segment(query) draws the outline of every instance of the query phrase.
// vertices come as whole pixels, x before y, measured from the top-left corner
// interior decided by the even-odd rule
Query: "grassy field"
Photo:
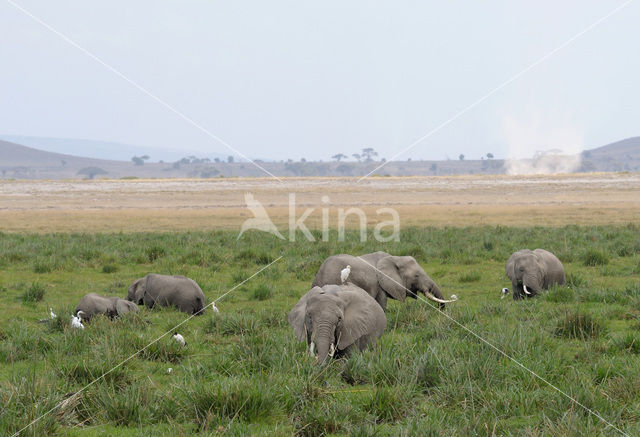
[[[359,254],[379,250],[415,257],[449,297],[453,293],[461,299],[444,312],[629,435],[640,435],[640,226],[540,227],[403,228],[400,243],[359,242],[357,233],[348,233],[346,241],[288,243],[264,234],[248,232],[238,241],[236,231],[157,233],[59,234],[0,234],[0,435],[11,435],[184,320],[186,315],[170,309],[149,311],[114,321],[98,318],[80,332],[69,329],[70,314],[82,294],[93,292],[124,297],[129,283],[149,272],[189,275],[200,284],[209,300],[214,300],[274,260],[282,258],[216,303],[221,312],[194,318],[179,328],[190,346],[182,350],[166,335],[24,431],[24,435],[188,435],[192,433],[239,435],[321,435],[326,434],[387,435],[617,435],[616,430],[487,345],[424,302],[409,299],[406,303],[389,301],[387,329],[375,349],[317,368],[287,323],[287,312],[308,289],[322,260],[334,253]],[[570,284],[527,301],[500,300],[500,289],[509,285],[504,273],[505,260],[515,249],[543,247],[556,253],[564,263]],[[51,306],[60,317],[56,323],[41,323]]]

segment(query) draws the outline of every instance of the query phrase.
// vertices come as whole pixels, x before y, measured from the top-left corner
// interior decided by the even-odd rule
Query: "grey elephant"
[[[314,287],[304,295],[289,313],[288,320],[294,331],[297,338],[301,341],[306,341],[311,355],[315,354],[317,346],[317,362],[322,365],[328,357],[338,357],[350,354],[354,349],[363,350],[369,346],[373,345],[382,334],[386,325],[386,317],[384,312],[375,300],[364,290],[352,284],[346,285],[326,285],[322,287]]]
[[[404,301],[407,295],[415,299],[420,291],[429,299],[439,304],[441,308],[448,303],[456,300],[445,300],[439,287],[426,273],[412,256],[396,256],[380,251],[357,257],[345,254],[335,255],[327,258],[321,266],[311,286],[321,286],[331,284],[341,284],[341,271],[350,265],[350,272],[346,282],[350,282],[365,290],[372,297],[376,300],[383,310],[386,310],[387,298]]]
[[[566,280],[563,266],[559,259],[552,253],[543,249],[537,249],[533,250],[525,249],[513,253],[509,258],[506,264],[506,275],[511,280],[513,289],[513,299],[516,300],[526,297],[531,297],[554,285],[564,285]]]
[[[113,319],[129,312],[139,312],[138,306],[134,303],[117,297],[101,296],[94,293],[89,293],[82,297],[75,309],[74,314],[78,314],[79,311],[82,311],[82,318],[89,321],[93,316],[101,314]]]
[[[134,302],[140,305],[144,303],[148,308],[152,308],[156,305],[165,306],[173,306],[186,313],[198,315],[202,314],[205,307],[205,297],[203,292],[199,285],[191,279],[184,276],[176,275],[172,276],[155,274],[149,274],[144,277],[133,282],[128,290],[127,300]]]

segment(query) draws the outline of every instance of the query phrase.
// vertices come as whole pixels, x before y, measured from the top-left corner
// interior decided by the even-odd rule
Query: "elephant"
[[[127,300],[134,302],[140,305],[144,303],[149,308],[153,308],[156,304],[162,306],[175,306],[180,310],[189,314],[198,315],[202,314],[205,307],[205,297],[203,291],[196,282],[191,279],[184,276],[176,275],[172,276],[155,274],[149,274],[144,277],[133,282],[128,290]]]
[[[425,272],[412,256],[396,256],[380,251],[357,257],[345,254],[334,255],[327,258],[321,266],[312,284],[313,287],[333,284],[336,285],[341,284],[340,272],[349,264],[351,270],[347,281],[365,290],[386,312],[387,298],[404,301],[407,295],[415,299],[418,292],[422,292],[426,297],[439,304],[442,309],[445,303],[454,302],[455,300],[445,300],[439,287]]]
[[[532,251],[528,249],[521,250],[513,253],[509,258],[506,264],[506,275],[511,280],[513,288],[513,299],[516,300],[526,297],[531,297],[536,295],[554,285],[564,285],[566,280],[563,266],[559,259],[552,253],[543,249],[538,248]]]
[[[386,316],[379,304],[364,290],[352,284],[345,285],[326,285],[322,287],[315,286],[303,296],[290,312],[288,316],[288,320],[293,329],[298,340],[307,342],[310,354],[314,355],[317,345],[317,364],[323,364],[328,356],[335,357],[347,356],[356,349],[361,350],[373,345],[382,334],[386,325]]]
[[[89,320],[95,315],[103,314],[112,319],[114,318],[130,312],[139,312],[138,306],[134,303],[117,297],[101,296],[94,293],[89,293],[82,297],[75,309],[74,314],[78,314],[81,310],[83,319]]]

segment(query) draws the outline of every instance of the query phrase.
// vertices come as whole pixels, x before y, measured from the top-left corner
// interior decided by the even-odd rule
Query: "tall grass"
[[[258,233],[211,232],[112,234],[1,235],[0,292],[4,306],[0,317],[0,435],[10,435],[58,403],[63,405],[29,429],[27,435],[105,434],[156,435],[222,434],[239,435],[599,435],[611,433],[611,428],[452,321],[450,317],[633,436],[640,433],[636,391],[640,378],[640,280],[636,247],[637,227],[569,227],[559,228],[406,228],[397,243],[360,242],[358,232],[347,232],[345,241],[307,242],[301,234],[295,245]],[[460,301],[446,306],[443,314],[421,300],[388,301],[386,331],[373,348],[318,366],[288,325],[287,313],[309,287],[318,268],[326,257],[337,252],[359,254],[379,250],[415,257],[447,295],[456,293]],[[208,312],[176,328],[187,340],[188,348],[181,348],[166,334],[187,317],[171,308],[147,310],[115,320],[97,316],[81,331],[69,328],[69,317],[80,297],[90,291],[124,297],[130,282],[150,272],[188,275],[201,285],[209,303],[281,255],[281,260],[216,303],[221,313]],[[568,285],[551,289],[539,297],[516,302],[500,298],[500,288],[509,285],[503,266],[512,251],[538,246],[555,252],[565,264]],[[59,318],[49,321],[48,308],[52,306]]]

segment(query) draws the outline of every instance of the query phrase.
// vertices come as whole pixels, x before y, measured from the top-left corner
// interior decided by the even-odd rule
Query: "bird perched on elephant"
[[[341,284],[341,271],[350,265],[350,272],[347,281],[363,289],[378,302],[382,309],[386,311],[387,298],[404,301],[407,295],[413,298],[417,298],[417,293],[421,292],[428,298],[443,307],[445,303],[452,302],[456,300],[445,300],[439,287],[426,273],[412,256],[395,256],[380,251],[363,255],[357,257],[345,254],[331,256],[324,261],[315,277],[312,286],[336,285]]]
[[[136,304],[132,302],[116,297],[103,296],[93,293],[89,293],[82,297],[75,309],[74,314],[83,313],[81,318],[88,320],[97,315],[105,315],[112,319],[123,315],[130,312],[138,312],[139,310]]]
[[[516,300],[537,295],[543,290],[547,289],[554,285],[564,285],[566,280],[565,275],[564,268],[560,260],[553,253],[539,248],[532,251],[528,249],[521,250],[513,253],[509,258],[506,264],[506,275],[512,281],[513,295],[513,299]]]
[[[382,334],[386,325],[386,316],[379,304],[364,290],[352,284],[344,285],[326,285],[322,287],[314,287],[304,295],[289,313],[288,320],[294,331],[297,338],[301,341],[306,341],[311,355],[317,354],[317,362],[322,365],[328,357],[337,357],[350,354],[354,349],[363,350],[369,346],[373,345]]]
[[[176,275],[172,276],[155,274],[149,274],[144,277],[133,282],[128,290],[127,300],[152,308],[157,305],[162,306],[173,306],[184,312],[191,314],[198,315],[202,314],[205,307],[205,297],[203,292],[199,285],[193,280],[184,276]]]

